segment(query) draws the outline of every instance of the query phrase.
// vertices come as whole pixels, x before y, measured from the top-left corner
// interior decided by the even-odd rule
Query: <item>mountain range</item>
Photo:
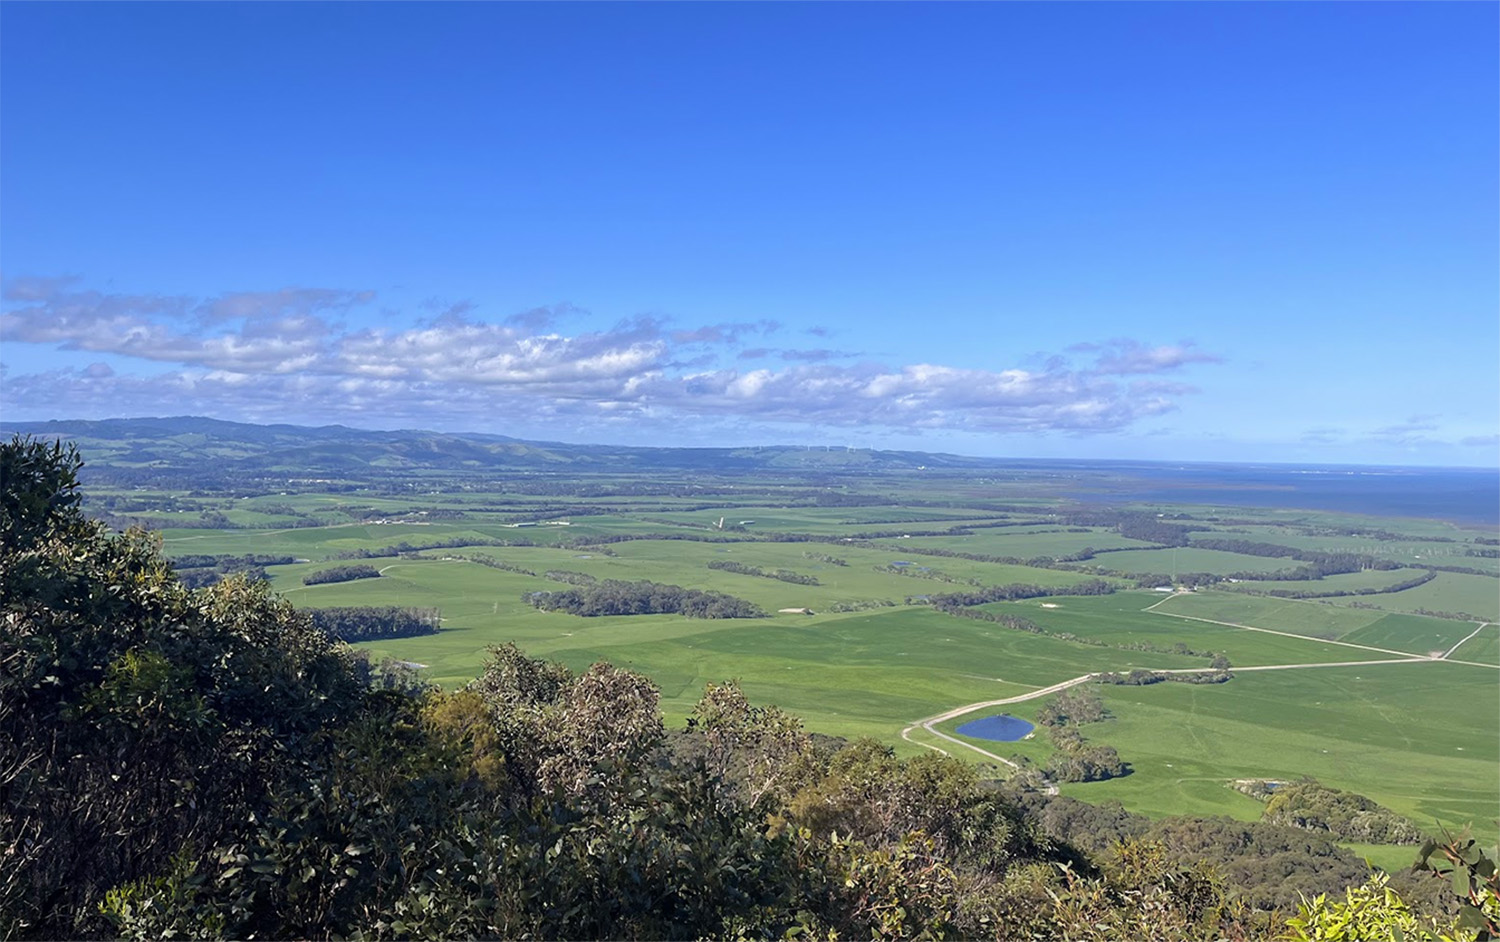
[[[410,430],[367,430],[340,426],[254,425],[193,416],[3,423],[0,432],[74,442],[93,468],[200,471],[210,462],[219,470],[248,474],[282,472],[319,475],[425,470],[481,472],[506,470],[600,472],[663,470],[738,472],[819,470],[853,472],[999,469],[1006,461],[949,454],[861,449],[819,445],[780,445],[721,448],[648,447],[529,441],[501,435]]]

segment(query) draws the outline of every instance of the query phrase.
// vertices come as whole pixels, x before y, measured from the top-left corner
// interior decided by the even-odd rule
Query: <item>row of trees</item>
[[[493,569],[531,576],[537,576],[536,572],[516,564],[497,559],[486,554],[475,554],[467,557],[468,561]]]
[[[802,554],[804,558],[820,561],[832,565],[840,567],[848,567],[847,560],[827,554],[810,551],[804,551]]]
[[[330,558],[343,559],[392,558],[428,550],[482,546],[492,546],[497,547],[516,546],[529,547],[535,545],[533,541],[522,539],[505,540],[483,537],[455,537],[448,539],[429,541],[422,544],[415,544],[403,540],[386,546],[374,548],[358,548],[335,553]]]
[[[1194,539],[1191,545],[1195,548],[1215,550],[1271,558],[1286,558],[1298,561],[1303,565],[1269,573],[1261,572],[1234,573],[1232,577],[1276,581],[1298,581],[1322,578],[1326,576],[1370,570],[1389,570],[1402,568],[1403,564],[1392,560],[1358,553],[1333,553],[1302,549],[1264,542],[1234,539]]]
[[[1144,641],[1111,642],[1070,632],[1048,629],[1025,617],[1006,612],[995,612],[982,608],[957,605],[947,601],[948,596],[935,596],[930,601],[938,610],[950,615],[984,621],[1012,629],[1094,647],[1107,647],[1112,649],[1161,654],[1168,654],[1211,659],[1214,669],[1228,669],[1228,658],[1220,652],[1195,649],[1183,642],[1177,642],[1167,647]]]
[[[587,617],[619,615],[678,614],[696,618],[747,618],[764,617],[765,612],[751,602],[722,593],[684,588],[680,586],[644,581],[606,580],[595,584],[587,584],[571,590],[525,593],[523,600],[544,611],[554,611]]]
[[[1274,588],[1264,589],[1253,583],[1242,584],[1241,589],[1252,593],[1272,597],[1298,599],[1362,596],[1397,593],[1425,584],[1436,578],[1437,572],[1432,569],[1423,569],[1417,575],[1398,582],[1383,586],[1364,587],[1349,589],[1333,589],[1324,587],[1296,590]]]
[[[1114,672],[1106,672],[1094,675],[1095,682],[1105,684],[1127,686],[1143,686],[1166,682],[1172,682],[1194,684],[1214,684],[1226,682],[1234,677],[1229,668],[1229,661],[1222,654],[1216,657],[1211,670],[1185,672],[1174,672],[1134,669],[1126,673]]]
[[[200,588],[214,583],[230,575],[239,574],[252,581],[268,579],[265,566],[291,564],[297,561],[291,556],[260,555],[220,555],[190,554],[172,559],[171,564],[181,581],[190,588]]]
[[[307,609],[312,625],[332,638],[350,643],[433,634],[440,630],[441,619],[439,609],[389,606],[362,606]]]
[[[303,576],[302,581],[304,585],[313,585],[344,582],[370,578],[378,578],[380,574],[379,570],[369,565],[357,565],[332,567],[316,571]]]
[[[711,569],[732,572],[738,574],[768,578],[794,584],[815,586],[821,584],[817,578],[810,575],[801,574],[791,570],[784,569],[766,570],[759,567],[728,560],[712,560],[706,566]]]
[[[173,557],[170,562],[171,566],[178,570],[202,568],[241,569],[256,566],[287,565],[296,563],[298,559],[287,555],[248,554],[242,555],[220,554],[187,554]]]
[[[1000,601],[1012,601],[1053,596],[1095,596],[1112,594],[1116,590],[1114,584],[1098,579],[1091,579],[1074,585],[1045,587],[1033,584],[1012,584],[984,587],[975,591],[950,593],[932,596],[931,603],[938,607],[968,607]]]

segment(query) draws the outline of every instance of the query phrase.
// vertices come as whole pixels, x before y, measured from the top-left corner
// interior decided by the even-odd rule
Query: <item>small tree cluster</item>
[[[305,575],[302,580],[304,585],[314,585],[343,582],[380,577],[380,572],[371,565],[352,565],[348,566],[333,567],[321,570]]]
[[[554,611],[587,617],[653,614],[677,614],[698,618],[743,618],[764,617],[764,611],[748,601],[721,593],[690,589],[647,581],[630,582],[615,580],[608,580],[595,584],[586,584],[576,589],[553,592],[531,592],[523,596],[523,600],[544,611]]]

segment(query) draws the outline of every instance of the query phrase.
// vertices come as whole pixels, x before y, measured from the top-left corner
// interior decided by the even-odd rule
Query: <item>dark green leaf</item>
[[[1465,904],[1460,907],[1460,911],[1457,921],[1458,926],[1462,928],[1481,928],[1485,926],[1486,920],[1481,910],[1469,904]]]

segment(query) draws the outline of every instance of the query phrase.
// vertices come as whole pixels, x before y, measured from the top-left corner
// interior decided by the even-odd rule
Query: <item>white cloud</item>
[[[495,418],[518,413],[582,422],[675,422],[696,417],[733,421],[999,432],[1112,432],[1173,409],[1194,387],[1151,377],[1219,359],[1186,343],[1158,346],[1122,339],[1068,348],[1086,361],[1078,364],[1063,356],[1027,357],[1033,367],[986,370],[927,363],[854,362],[855,354],[831,350],[741,349],[742,338],[773,333],[782,325],[770,320],[678,329],[644,316],[602,330],[562,333],[558,321],[586,313],[567,305],[536,309],[494,324],[473,318],[471,304],[441,305],[442,315],[406,326],[347,329],[337,319],[374,300],[373,292],[298,288],[226,294],[212,299],[104,294],[78,289],[66,279],[12,281],[0,329],[7,341],[57,345],[61,350],[101,353],[168,365],[158,376],[140,376],[95,369],[68,369],[8,377],[4,397],[19,411],[57,415],[202,411],[253,419],[356,420],[362,416],[492,427]],[[787,365],[779,368],[736,369],[734,361],[774,355]]]
[[[1390,444],[1406,446],[1430,442],[1433,438],[1428,434],[1438,430],[1437,416],[1428,414],[1411,415],[1405,422],[1384,426],[1374,430],[1370,437]]]

